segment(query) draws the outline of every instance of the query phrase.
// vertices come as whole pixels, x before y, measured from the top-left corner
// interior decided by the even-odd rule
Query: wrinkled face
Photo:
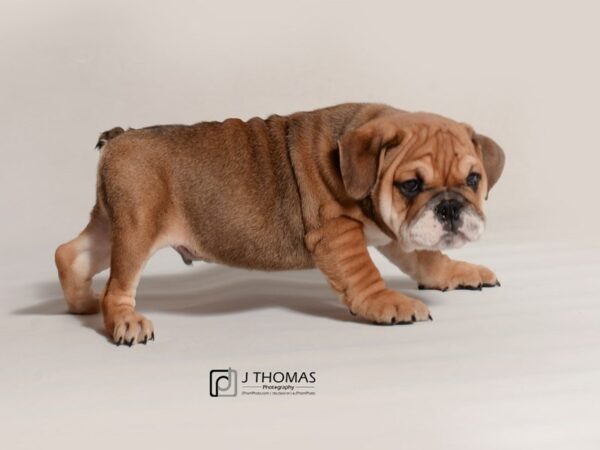
[[[460,247],[467,242],[479,239],[485,228],[485,217],[483,211],[483,203],[487,189],[487,182],[484,167],[466,128],[458,125],[449,129],[421,127],[412,143],[405,141],[404,148],[389,149],[390,156],[393,160],[382,175],[379,193],[380,211],[383,219],[399,239],[406,252],[417,249],[438,250]]]
[[[376,180],[370,195],[382,220],[396,237],[405,251],[422,250],[441,250],[460,247],[466,243],[479,239],[485,228],[483,205],[489,189],[499,176],[504,162],[502,150],[488,138],[476,135],[470,127],[438,116],[421,113],[405,113],[399,116],[377,121],[371,130],[362,129],[380,148]]]

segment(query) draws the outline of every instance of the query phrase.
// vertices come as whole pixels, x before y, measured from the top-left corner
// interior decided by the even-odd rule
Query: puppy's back
[[[193,237],[195,246],[218,262],[234,266],[273,270],[312,267],[312,260],[304,244],[304,233],[300,200],[288,152],[287,135],[288,117],[272,116],[265,120],[254,118],[246,122],[236,119],[229,119],[223,122],[205,122],[194,125],[169,125],[130,130],[117,134],[105,143],[99,167],[99,194],[110,211],[150,207],[161,212],[160,220],[169,223],[169,214],[180,216],[178,220],[184,220]]]

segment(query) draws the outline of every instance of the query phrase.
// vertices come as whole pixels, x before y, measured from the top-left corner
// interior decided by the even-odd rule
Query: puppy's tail
[[[115,127],[111,129],[103,132],[102,132],[99,137],[98,141],[95,148],[99,150],[101,150],[104,145],[111,139],[112,139],[121,134],[125,131],[123,128],[119,127]]]

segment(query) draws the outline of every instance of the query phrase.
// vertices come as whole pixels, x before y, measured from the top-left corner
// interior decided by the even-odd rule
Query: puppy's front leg
[[[444,291],[455,289],[480,289],[484,287],[491,287],[500,285],[495,274],[489,269],[483,266],[460,261],[453,260],[439,251],[422,251],[404,252],[396,241],[378,248],[386,257],[403,271],[417,281],[420,289],[435,289]]]
[[[384,324],[407,323],[432,319],[427,306],[421,302],[387,288],[379,272],[368,254],[361,222],[345,217],[338,217],[328,221],[319,228],[308,233],[306,237],[306,242],[317,266],[324,273],[332,287],[340,296],[351,312],[371,321]]]

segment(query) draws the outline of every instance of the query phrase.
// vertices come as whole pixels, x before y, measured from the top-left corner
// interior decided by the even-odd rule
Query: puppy
[[[153,324],[135,310],[136,290],[144,264],[155,251],[168,245],[180,253],[185,263],[202,260],[251,269],[282,270],[318,267],[351,313],[379,324],[409,323],[432,319],[426,304],[387,288],[366,248],[373,245],[423,288],[444,290],[462,288],[472,289],[500,285],[494,273],[488,268],[450,259],[441,252],[478,239],[486,226],[482,203],[504,169],[504,151],[491,139],[475,133],[471,127],[434,114],[405,112],[382,104],[344,104],[285,116],[199,123],[191,126],[169,125],[127,130],[114,128],[101,134],[97,147],[101,150],[97,180],[97,198],[88,226],[74,239],[58,247],[55,257],[63,293],[71,312],[82,315],[102,310],[106,330],[118,345],[154,340]],[[91,290],[91,278],[110,266],[110,277],[100,297]]]

